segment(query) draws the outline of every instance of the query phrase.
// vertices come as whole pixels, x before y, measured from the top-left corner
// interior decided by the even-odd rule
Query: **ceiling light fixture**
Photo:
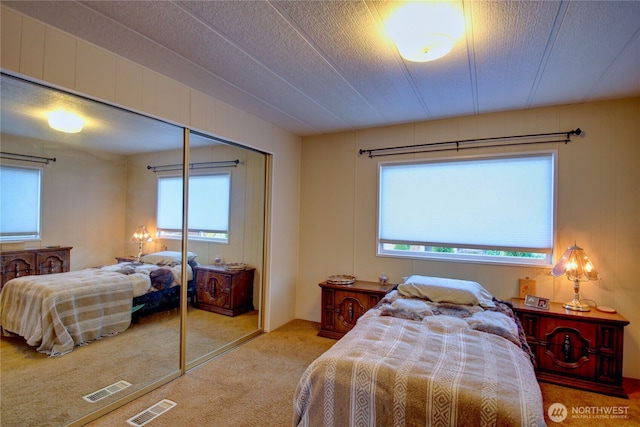
[[[402,57],[412,62],[427,62],[443,57],[451,51],[454,45],[464,34],[465,26],[462,11],[451,2],[443,1],[428,1],[424,2],[411,2],[399,7],[388,19],[386,25],[388,33],[395,43]]]
[[[84,125],[84,120],[77,115],[63,110],[57,110],[59,111],[52,112],[48,114],[48,122],[50,127],[56,130],[67,133],[77,133],[81,131]]]

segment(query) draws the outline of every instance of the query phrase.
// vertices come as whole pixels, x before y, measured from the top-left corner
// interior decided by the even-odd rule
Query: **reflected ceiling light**
[[[48,122],[51,128],[62,132],[69,133],[77,133],[81,131],[84,125],[83,119],[77,115],[63,110],[57,110],[59,111],[52,112],[48,114]]]
[[[451,2],[443,1],[427,1],[425,2],[411,2],[399,7],[388,19],[386,25],[388,33],[395,43],[402,57],[412,62],[425,62],[434,60],[442,57],[451,51],[454,45],[464,34],[465,26],[462,11]]]

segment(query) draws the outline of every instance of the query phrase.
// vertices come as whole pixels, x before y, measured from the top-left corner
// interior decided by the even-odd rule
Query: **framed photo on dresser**
[[[524,304],[527,306],[533,307],[541,309],[549,309],[550,300],[546,298],[539,297],[531,295],[526,295]]]

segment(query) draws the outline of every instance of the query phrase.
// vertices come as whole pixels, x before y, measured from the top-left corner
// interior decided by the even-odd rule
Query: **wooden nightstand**
[[[536,358],[536,375],[539,380],[556,384],[624,398],[628,397],[622,386],[622,372],[624,327],[630,322],[619,314],[610,314],[597,311],[579,312],[564,309],[561,303],[551,303],[548,310],[525,306],[523,299],[513,297],[512,302],[515,312],[521,321],[529,344]]]
[[[196,300],[195,307],[209,311],[230,316],[234,316],[254,309],[253,304],[253,296],[254,268],[247,268],[243,270],[235,271],[227,270],[223,267],[208,265],[198,265],[194,269],[196,284]]]
[[[365,312],[376,305],[395,285],[381,285],[375,282],[357,281],[349,285],[340,285],[323,282],[318,285],[322,288],[322,299],[321,330],[317,335],[328,338],[339,339],[354,327],[358,319]]]

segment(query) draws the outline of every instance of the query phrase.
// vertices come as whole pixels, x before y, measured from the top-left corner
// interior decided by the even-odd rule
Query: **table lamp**
[[[599,280],[599,275],[587,256],[583,249],[574,244],[566,250],[559,261],[553,268],[551,274],[554,276],[560,276],[565,274],[568,280],[572,280],[574,284],[574,296],[572,301],[564,304],[563,308],[576,311],[590,311],[590,307],[586,304],[580,303],[579,288],[580,281],[584,281]]]
[[[140,225],[136,230],[132,236],[131,241],[138,244],[138,250],[137,261],[140,262],[142,254],[142,247],[144,243],[152,242],[152,238],[144,225]]]

